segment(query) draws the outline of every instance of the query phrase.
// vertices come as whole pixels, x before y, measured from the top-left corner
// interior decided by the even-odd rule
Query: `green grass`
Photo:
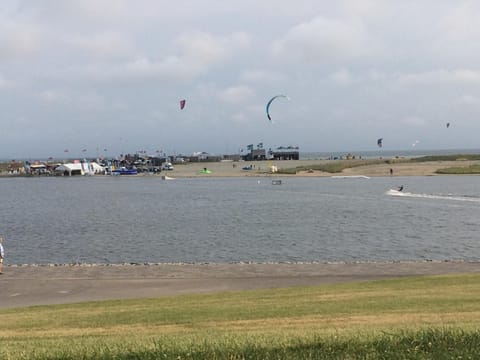
[[[278,174],[295,174],[302,171],[306,171],[310,170],[326,172],[331,173],[341,173],[344,169],[349,168],[372,165],[385,164],[385,163],[389,164],[409,161],[404,159],[373,159],[371,160],[348,160],[330,161],[320,164],[314,164],[310,165],[298,166],[294,168],[282,168],[278,169]]]
[[[437,169],[436,173],[441,174],[463,175],[476,174],[480,174],[480,165],[470,165],[472,166],[460,167],[453,167],[441,169]]]
[[[474,356],[480,347],[480,300],[480,274],[449,276],[427,277],[313,287],[305,287],[169,297],[150,299],[97,302],[0,310],[0,359],[249,359],[332,359],[436,359]]]
[[[410,159],[411,162],[421,162],[442,161],[454,161],[475,160],[480,160],[480,154],[454,154],[452,155],[437,155],[418,157]]]

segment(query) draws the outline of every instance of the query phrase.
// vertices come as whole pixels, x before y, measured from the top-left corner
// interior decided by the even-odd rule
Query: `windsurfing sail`
[[[187,100],[184,99],[180,100],[180,109],[183,110],[185,106],[186,102],[186,101]]]
[[[285,95],[281,94],[273,97],[267,102],[266,107],[266,113],[269,120],[270,121],[272,122],[272,119],[269,111],[270,107],[270,106],[274,100],[281,97],[286,99],[289,100],[289,97]]]
[[[377,141],[378,148],[379,146],[381,149],[382,146],[383,138],[379,138]]]

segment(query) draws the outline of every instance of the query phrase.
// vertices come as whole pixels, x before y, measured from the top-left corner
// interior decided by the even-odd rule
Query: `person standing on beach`
[[[2,244],[3,240],[3,236],[0,236],[0,275],[3,274],[3,265],[4,253],[4,249]]]

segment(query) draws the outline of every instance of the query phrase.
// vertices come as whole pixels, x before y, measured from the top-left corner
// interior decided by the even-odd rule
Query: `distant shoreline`
[[[331,163],[335,161],[340,161],[348,165],[357,160],[270,160],[247,162],[243,161],[237,162],[200,162],[180,164],[176,164],[173,171],[163,171],[158,174],[123,175],[132,177],[139,176],[151,176],[158,177],[167,176],[171,178],[195,178],[210,177],[214,178],[225,177],[271,176],[276,177],[329,177],[341,175],[344,176],[356,176],[361,175],[369,177],[412,176],[440,176],[435,172],[440,169],[459,166],[466,167],[473,165],[480,165],[480,160],[450,161],[410,162],[408,158],[404,158],[402,162],[395,159],[385,159],[385,163],[367,165],[352,167],[348,167],[341,172],[332,173],[315,170],[299,171],[296,173],[290,174],[282,173],[282,170],[289,169],[294,169],[297,167],[305,167]],[[32,177],[37,178],[40,176],[16,175],[11,175],[4,172],[0,176],[4,178],[15,177]],[[270,170],[272,165],[278,168],[279,173],[272,173]],[[201,172],[205,167],[211,172],[207,174]],[[245,170],[244,167],[252,166],[250,170]],[[95,177],[101,177],[107,175],[95,175]]]

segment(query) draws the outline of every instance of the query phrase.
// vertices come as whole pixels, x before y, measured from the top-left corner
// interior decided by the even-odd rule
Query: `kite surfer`
[[[404,187],[403,185],[402,185],[398,187],[398,191],[400,192],[403,191]]]

